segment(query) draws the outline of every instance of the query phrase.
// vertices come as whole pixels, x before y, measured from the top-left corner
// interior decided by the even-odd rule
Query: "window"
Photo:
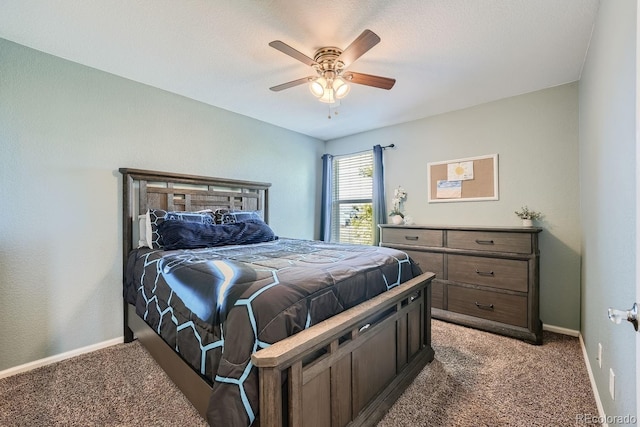
[[[345,243],[364,244],[373,245],[373,218],[372,203],[373,181],[373,152],[368,152],[345,156],[333,157],[333,182],[331,240]]]

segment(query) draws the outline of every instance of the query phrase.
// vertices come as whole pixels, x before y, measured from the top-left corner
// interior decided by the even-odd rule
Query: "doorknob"
[[[609,308],[608,311],[608,316],[610,320],[616,324],[620,324],[623,319],[628,321],[632,323],[636,331],[638,331],[638,317],[637,319],[638,311],[638,307],[635,302],[630,310],[620,310]]]

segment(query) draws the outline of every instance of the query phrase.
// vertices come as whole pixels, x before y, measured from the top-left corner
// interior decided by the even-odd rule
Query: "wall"
[[[0,355],[0,371],[36,360],[122,336],[121,178],[117,168],[128,167],[271,182],[270,224],[278,234],[303,238],[315,238],[317,202],[307,195],[317,193],[324,142],[67,61],[0,39],[0,195],[3,216],[0,225]]]
[[[404,211],[418,224],[488,225],[519,226],[520,220],[513,212],[525,204],[544,213],[544,220],[538,224],[545,228],[539,236],[541,256],[540,303],[541,320],[546,324],[576,330],[580,330],[580,236],[578,190],[578,87],[576,82],[565,85],[485,104],[479,106],[372,131],[327,142],[327,152],[341,154],[370,148],[376,144],[387,145],[394,142],[396,148],[385,150],[385,182],[389,207],[393,187],[402,186],[409,192]],[[427,163],[495,153],[499,155],[499,200],[451,203],[427,203]]]
[[[602,1],[580,83],[580,167],[583,269],[582,278],[582,332],[593,374],[605,412],[609,416],[637,415],[636,400],[636,374],[637,364],[635,346],[636,334],[631,326],[625,323],[617,326],[607,320],[607,308],[629,309],[636,299],[637,198],[637,150],[636,131],[637,73],[638,5],[636,0]],[[615,401],[610,397],[608,389],[609,368],[616,373]],[[603,344],[602,368],[597,365],[597,343]]]

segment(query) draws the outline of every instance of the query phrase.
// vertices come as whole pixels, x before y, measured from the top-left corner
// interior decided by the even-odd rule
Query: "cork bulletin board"
[[[472,157],[439,162],[428,163],[428,203],[445,202],[455,202],[489,200],[499,200],[498,185],[498,154]]]

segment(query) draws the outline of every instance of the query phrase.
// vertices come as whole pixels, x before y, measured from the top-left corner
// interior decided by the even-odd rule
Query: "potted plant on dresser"
[[[394,191],[394,196],[392,200],[392,209],[389,216],[393,224],[399,225],[404,222],[404,214],[402,211],[402,203],[406,200],[407,196],[407,192],[403,188],[399,186]]]
[[[521,208],[520,212],[519,210],[514,212],[522,221],[522,225],[525,227],[533,227],[533,220],[538,220],[542,218],[542,213],[529,209],[526,205]]]

